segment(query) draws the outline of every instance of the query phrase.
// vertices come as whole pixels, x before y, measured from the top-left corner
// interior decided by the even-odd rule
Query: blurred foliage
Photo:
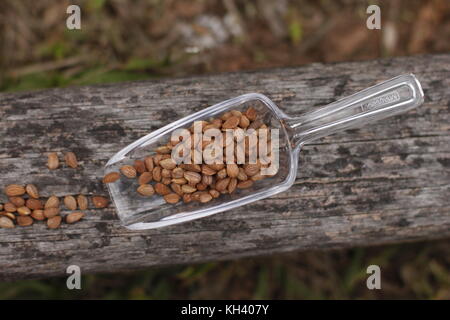
[[[82,275],[82,290],[67,290],[65,278],[19,281],[0,284],[0,299],[184,299],[369,299],[395,299],[399,298],[442,299],[450,299],[450,259],[449,241],[440,241],[331,251],[294,253],[261,258],[244,259],[236,261],[214,262],[195,265],[160,268],[154,268],[144,271],[91,275]],[[372,264],[380,265],[382,290],[368,290],[366,286],[367,267]]]
[[[67,30],[65,26],[66,9],[72,0],[1,0],[0,5],[0,91],[15,91],[122,81],[127,81],[193,74],[298,65],[314,62],[329,62],[367,59],[412,54],[450,52],[450,2],[446,0],[413,0],[377,1],[382,11],[382,30],[368,30],[365,25],[367,1],[341,0],[256,1],[234,0],[162,0],[142,1],[120,0],[76,0],[82,10],[82,30]],[[449,241],[432,242],[320,252],[307,252],[260,258],[153,269],[129,273],[84,275],[81,290],[67,290],[64,278],[0,283],[0,299],[44,298],[65,299],[173,299],[177,298],[220,299],[340,299],[347,298],[370,299],[405,298],[450,299]],[[382,272],[382,290],[368,290],[365,285],[366,269],[369,264],[380,265]]]

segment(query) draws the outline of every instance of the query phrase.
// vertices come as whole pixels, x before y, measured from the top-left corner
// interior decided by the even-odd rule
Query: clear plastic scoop
[[[257,93],[246,94],[217,104],[170,124],[143,137],[121,150],[108,161],[105,168],[106,173],[117,170],[125,164],[132,164],[135,159],[142,159],[151,154],[163,142],[169,141],[173,130],[180,128],[188,128],[196,121],[203,120],[218,116],[231,109],[243,111],[250,106],[255,108],[269,127],[279,129],[279,169],[275,176],[258,181],[250,189],[242,189],[230,195],[223,195],[207,203],[196,202],[171,204],[166,203],[162,197],[156,194],[148,199],[136,193],[138,185],[136,179],[121,179],[108,185],[111,198],[117,209],[118,216],[125,227],[135,230],[149,229],[161,227],[205,217],[253,202],[287,190],[295,182],[299,152],[305,143],[346,129],[359,127],[365,124],[405,112],[422,104],[425,99],[420,83],[413,74],[399,76],[339,100],[317,110],[296,118],[292,118],[279,109],[268,97]]]

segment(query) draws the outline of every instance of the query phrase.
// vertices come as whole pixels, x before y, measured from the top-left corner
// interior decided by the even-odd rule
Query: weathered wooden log
[[[298,250],[357,246],[448,237],[450,231],[450,54],[444,54],[325,65],[315,64],[302,67],[203,76],[18,93],[0,94],[0,187],[13,183],[33,183],[39,187],[42,196],[72,194],[107,195],[101,180],[104,164],[115,152],[136,139],[172,121],[220,101],[248,92],[260,92],[269,96],[288,114],[297,115],[397,75],[411,72],[417,75],[425,92],[425,104],[417,109],[363,128],[328,137],[307,146],[302,151],[296,184],[288,191],[238,209],[195,221],[160,229],[136,232],[120,227],[113,208],[95,209],[92,205],[81,222],[50,231],[43,223],[12,229],[0,229],[0,279],[12,279],[64,275],[67,265],[76,264],[86,273],[125,270],[154,266],[228,259]],[[46,169],[46,153],[53,151],[63,152],[71,150],[77,154],[81,165],[77,170],[65,167],[52,171]],[[2,193],[0,203],[7,199]]]

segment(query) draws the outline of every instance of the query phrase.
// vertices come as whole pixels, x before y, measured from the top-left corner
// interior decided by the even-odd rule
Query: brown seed
[[[183,197],[183,202],[186,203],[190,203],[192,200],[191,194],[184,194]]]
[[[77,208],[77,203],[76,199],[72,196],[68,195],[70,196],[65,196],[64,201],[65,206],[70,210],[76,210]]]
[[[18,217],[17,218],[17,224],[20,226],[29,226],[33,224],[33,218],[32,218],[29,216],[20,216]]]
[[[210,190],[209,191],[210,195],[214,198],[218,198],[220,196],[220,192],[216,191],[218,190],[212,189]]]
[[[175,178],[182,178],[184,175],[184,170],[182,168],[178,167],[174,169],[173,169],[172,173],[172,177]]]
[[[217,174],[217,178],[220,179],[224,179],[227,175],[227,173],[226,168],[223,169],[218,171]]]
[[[77,197],[77,201],[79,209],[82,210],[87,210],[88,206],[88,198],[83,195],[78,195]]]
[[[184,185],[182,185],[182,191],[185,193],[192,193],[198,190],[196,188],[191,186],[187,184]]]
[[[5,216],[0,216],[0,228],[14,228],[15,226],[13,221],[7,217]]]
[[[163,169],[162,168],[161,173],[162,178],[171,178],[172,174],[172,171],[168,169]]]
[[[31,217],[36,220],[41,221],[45,219],[44,210],[39,209],[37,210],[33,210],[32,214],[31,212]]]
[[[26,207],[27,207],[32,210],[36,210],[41,209],[43,208],[43,204],[41,200],[37,199],[29,199],[27,200],[26,201]]]
[[[153,180],[157,182],[160,182],[162,178],[161,173],[161,167],[157,166],[156,168],[155,166],[152,172]]]
[[[232,178],[236,178],[238,176],[239,172],[239,167],[235,164],[227,164],[226,171],[228,176]]]
[[[160,195],[166,195],[170,193],[170,190],[168,186],[162,183],[156,183],[155,186],[155,191]]]
[[[191,171],[186,171],[184,174],[184,178],[192,185],[194,185],[200,182],[201,180],[201,176],[199,173]]]
[[[185,170],[190,171],[196,172],[199,173],[201,172],[201,166],[197,164],[181,164],[180,167]]]
[[[220,129],[222,124],[222,120],[220,119],[215,119],[211,121],[211,123],[215,128]]]
[[[85,214],[82,212],[72,212],[66,216],[66,223],[71,224],[76,222],[80,220],[84,217]]]
[[[157,148],[156,147],[156,152],[160,154],[169,154],[171,151],[170,147],[166,146],[161,146]]]
[[[69,167],[73,168],[77,168],[78,166],[78,162],[76,156],[73,152],[67,152],[64,157],[66,163]]]
[[[252,176],[256,174],[260,171],[260,166],[257,164],[248,164],[244,166],[244,171],[248,176]]]
[[[142,184],[137,188],[137,192],[143,196],[152,196],[155,192],[155,191],[152,185],[148,184]]]
[[[230,178],[226,177],[228,178],[220,179],[216,182],[215,189],[219,191],[220,192],[226,190],[227,187],[230,181]]]
[[[24,187],[22,185],[14,184],[10,184],[4,189],[5,193],[8,197],[19,196],[23,195],[26,192]]]
[[[174,178],[176,179],[172,179],[171,182],[182,185],[187,183],[187,180],[184,178]]]
[[[259,120],[254,120],[256,121],[252,121],[248,128],[249,129],[255,129],[255,130],[259,128],[260,128],[263,123]]]
[[[242,115],[242,113],[240,111],[236,110],[232,110],[230,111],[233,116],[241,117]]]
[[[213,197],[208,193],[205,192],[200,195],[199,200],[202,203],[206,203],[212,200]]]
[[[25,200],[21,197],[9,197],[9,201],[17,207],[20,207],[25,205]]]
[[[166,185],[172,184],[171,183],[171,178],[167,177],[163,177],[161,180],[161,184],[162,183]]]
[[[147,183],[151,182],[152,178],[152,172],[148,172],[146,171],[139,176],[138,181],[139,184],[147,184]]]
[[[93,196],[92,199],[92,201],[95,207],[98,208],[104,208],[108,206],[109,200],[107,198],[100,196]],[[80,208],[81,210],[81,207]]]
[[[206,190],[207,186],[207,185],[202,183],[198,183],[196,186],[197,190],[202,191]]]
[[[171,184],[171,189],[177,194],[181,196],[183,195],[183,193],[181,185],[174,183]]]
[[[207,166],[216,171],[222,170],[225,166],[225,164],[221,163],[219,164],[211,164],[207,165]]]
[[[248,178],[248,177],[245,173],[244,169],[243,168],[239,168],[239,172],[237,178],[238,180],[243,181],[247,180]]]
[[[250,177],[251,180],[254,181],[262,180],[262,179],[266,178],[266,176],[261,174],[260,172],[258,173],[257,174]]]
[[[257,111],[252,107],[250,107],[246,110],[245,115],[250,121],[254,121],[257,117]]]
[[[51,170],[57,169],[59,166],[59,161],[58,156],[56,152],[53,152],[48,155],[47,167]]]
[[[52,196],[50,197],[49,197],[45,204],[44,208],[54,208],[59,207],[60,203],[58,198],[56,196]]]
[[[129,165],[125,165],[121,167],[120,170],[123,175],[128,178],[135,178],[137,175],[136,169],[133,166]]]
[[[213,182],[213,177],[209,175],[203,175],[202,178],[202,183],[208,186],[209,184],[210,186]]]
[[[17,210],[17,208],[13,203],[9,202],[4,204],[4,210],[7,212],[16,212]]]
[[[216,174],[216,171],[211,168],[210,166],[203,164],[202,167],[202,174],[210,176]]]
[[[153,157],[149,156],[145,158],[144,161],[147,171],[152,172],[154,167],[154,164]]]
[[[240,119],[239,126],[244,129],[248,127],[250,123],[249,119],[246,117],[248,116],[242,115]]]
[[[228,119],[222,124],[222,129],[235,129],[238,125],[240,121],[240,117],[236,116],[233,116]]]
[[[180,201],[180,196],[178,194],[174,193],[170,193],[166,195],[164,195],[164,199],[167,203],[174,204]]]
[[[191,197],[193,201],[198,201],[200,200],[200,196],[205,192],[196,191],[198,192],[194,192]]]
[[[47,224],[48,228],[53,229],[55,229],[59,227],[61,223],[62,219],[62,217],[60,216],[56,216],[52,217],[47,220]]]
[[[137,173],[141,174],[145,172],[147,170],[144,161],[140,160],[135,160],[134,163],[134,167],[137,172]]]
[[[4,211],[1,211],[0,214],[0,216],[4,216],[10,218],[8,219],[15,220],[16,218],[16,216],[12,213]]]
[[[161,160],[159,164],[162,168],[170,170],[174,169],[176,166],[176,165],[175,161],[170,158],[162,160]]]
[[[110,172],[104,176],[102,181],[106,184],[107,183],[112,183],[116,181],[120,178],[120,174],[117,172]]]
[[[245,180],[247,181],[242,181],[237,184],[237,188],[241,189],[245,189],[251,187],[253,185],[253,181],[251,180]]]
[[[60,213],[60,209],[59,208],[51,207],[52,208],[48,208],[44,209],[44,216],[47,218],[51,218],[58,215]]]
[[[220,118],[220,119],[224,121],[228,120],[231,116],[232,118],[232,113],[230,111],[226,111],[228,112],[223,113]]]
[[[236,188],[238,181],[236,178],[231,178],[229,183],[227,189],[230,194],[234,192]]]
[[[157,166],[158,166],[160,161],[163,159],[163,155],[162,154],[158,154],[153,157],[154,165]]]
[[[28,195],[32,198],[38,199],[39,198],[39,194],[38,190],[36,186],[32,184],[27,184],[25,188]]]
[[[0,211],[4,210],[3,209],[3,204],[0,203]]]

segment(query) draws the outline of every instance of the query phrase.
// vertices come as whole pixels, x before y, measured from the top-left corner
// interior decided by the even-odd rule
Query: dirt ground
[[[450,0],[414,0],[374,1],[381,7],[381,30],[369,30],[366,26],[368,1],[331,0],[311,1],[177,0],[162,0],[142,1],[120,0],[59,1],[1,0],[0,5],[0,91],[13,91],[98,83],[277,67],[286,67],[318,62],[354,61],[406,55],[450,52]],[[450,299],[450,240],[322,252],[306,252],[234,261],[154,269],[133,273],[91,275],[84,277],[81,292],[67,291],[64,279],[34,280],[0,284],[0,298],[180,298],[221,298],[225,299],[250,298],[308,299],[375,298]],[[367,290],[365,268],[372,263],[379,264],[383,270],[382,291]],[[81,8],[81,30],[66,30],[66,7],[71,4],[79,4]]]

